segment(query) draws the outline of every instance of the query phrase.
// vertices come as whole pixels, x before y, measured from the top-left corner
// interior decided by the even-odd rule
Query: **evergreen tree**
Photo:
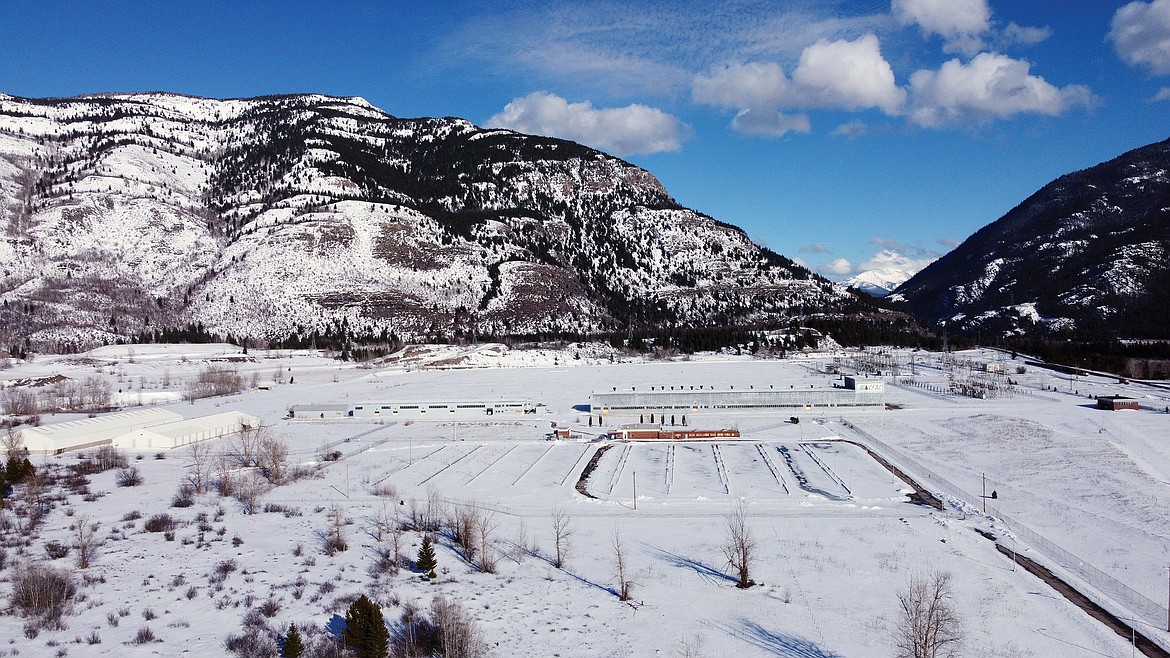
[[[416,563],[419,570],[423,572],[428,578],[435,578],[435,574],[434,570],[437,566],[436,556],[429,534],[423,534],[422,544],[419,550]]]
[[[303,655],[304,647],[299,631],[294,624],[290,624],[289,628],[284,640],[282,651],[284,658],[299,658]]]
[[[349,606],[345,614],[346,627],[343,632],[342,638],[344,646],[353,650],[357,658],[386,658],[389,650],[389,635],[380,608],[363,594]]]

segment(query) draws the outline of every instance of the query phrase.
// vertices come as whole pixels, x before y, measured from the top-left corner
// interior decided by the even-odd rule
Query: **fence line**
[[[1160,630],[1167,630],[1167,607],[1156,602],[1125,584],[995,508],[988,504],[986,513],[1004,522],[1014,534],[1057,564],[1075,574],[1088,584],[1110,596],[1123,605],[1136,617]],[[842,424],[885,453],[887,457],[898,461],[900,465],[927,479],[929,483],[949,495],[977,508],[982,508],[985,501],[969,494],[938,474],[910,459],[902,453],[841,417]],[[1092,598],[1092,592],[1081,592]],[[1159,637],[1154,639],[1162,644],[1163,640]]]

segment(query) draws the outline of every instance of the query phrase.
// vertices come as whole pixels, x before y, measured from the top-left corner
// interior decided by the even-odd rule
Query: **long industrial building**
[[[233,411],[187,419],[176,413],[160,408],[146,408],[34,427],[20,427],[24,447],[33,455],[50,455],[108,445],[124,449],[170,449],[209,439],[225,436],[239,432],[243,425],[257,427],[261,420],[243,412]]]
[[[859,408],[885,408],[884,385],[880,380],[846,377],[843,385],[829,388],[737,389],[719,390],[708,388],[652,387],[648,390],[616,390],[609,392],[596,392],[591,395],[591,410],[593,414],[669,413],[692,413],[730,411],[807,410],[842,407]]]
[[[401,418],[439,420],[456,419],[480,419],[494,417],[498,415],[533,414],[541,415],[547,413],[546,405],[528,400],[460,401],[432,401],[393,402],[360,402],[349,404],[314,404],[294,405],[290,410],[292,418],[301,420],[355,418]]]

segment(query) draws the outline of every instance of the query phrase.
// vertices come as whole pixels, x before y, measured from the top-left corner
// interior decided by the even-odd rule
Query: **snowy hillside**
[[[1113,336],[1163,339],[1169,337],[1164,317],[1170,285],[1170,222],[1170,140],[1135,149],[1108,162],[1057,179],[906,282],[892,297],[924,321],[965,330],[1005,334],[1067,330],[1085,336]]]
[[[398,119],[358,99],[309,95],[221,101],[156,93],[103,95],[61,99],[25,99],[0,95],[0,300],[0,344],[26,340],[48,349],[83,346],[164,328],[201,324],[211,331],[243,337],[275,338],[329,331],[348,336],[490,334],[609,330],[669,323],[729,325],[778,318],[794,307],[834,309],[848,298],[791,261],[754,245],[742,231],[677,205],[651,173],[574,143],[476,127],[461,119]]]

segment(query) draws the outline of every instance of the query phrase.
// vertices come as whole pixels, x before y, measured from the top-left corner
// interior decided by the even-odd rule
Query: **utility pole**
[[[982,510],[985,516],[986,514],[986,501],[987,497],[986,492],[986,480],[985,473],[982,474],[982,497],[981,495],[982,502]]]
[[[633,477],[633,509],[636,510],[637,508],[636,479],[636,471],[632,471]]]

